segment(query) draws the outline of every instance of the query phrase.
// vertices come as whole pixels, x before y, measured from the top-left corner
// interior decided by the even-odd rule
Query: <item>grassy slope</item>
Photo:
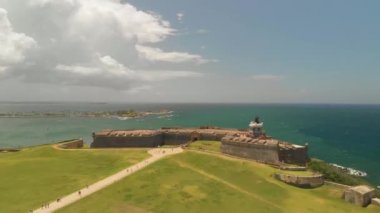
[[[114,173],[127,166],[135,163],[148,156],[145,150],[135,150],[131,151],[123,150],[58,150],[48,146],[38,146],[40,147],[27,148],[19,152],[13,153],[0,153],[0,212],[26,212],[30,209],[38,207],[44,203],[70,193]]]
[[[220,150],[221,142],[217,141],[195,141],[197,142],[193,142],[188,145],[188,148],[196,150],[205,151],[216,152],[220,152]]]
[[[61,210],[60,212],[161,212],[169,213],[176,212],[286,212],[378,212],[378,207],[361,208],[343,201],[340,197],[341,191],[331,186],[326,186],[309,190],[296,188],[275,180],[270,175],[275,170],[271,167],[253,162],[234,159],[222,156],[210,155],[190,151],[164,159],[129,177],[76,203]]]

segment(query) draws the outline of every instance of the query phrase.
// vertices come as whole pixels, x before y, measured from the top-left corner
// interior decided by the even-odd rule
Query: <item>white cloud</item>
[[[179,12],[179,13],[176,14],[178,22],[182,23],[183,17],[184,17],[184,13]]]
[[[76,11],[72,16],[70,20],[71,32],[72,34],[82,36],[94,36],[94,33],[103,36],[107,34],[116,34],[121,33],[127,40],[136,39],[138,43],[155,42],[159,42],[163,40],[168,36],[172,35],[174,31],[170,26],[169,22],[163,20],[160,16],[142,11],[138,10],[133,6],[129,4],[123,4],[119,1],[111,0],[76,0],[77,6]]]
[[[109,55],[105,56],[98,56],[95,60],[97,65],[93,66],[77,65],[65,65],[59,64],[54,69],[61,73],[68,73],[72,75],[70,76],[63,75],[64,81],[67,84],[90,86],[95,86],[126,90],[131,90],[135,92],[142,90],[150,86],[143,83],[168,80],[179,78],[198,77],[203,75],[200,73],[189,71],[170,71],[166,70],[148,71],[141,70],[137,71],[131,69],[120,63]],[[137,85],[142,83],[144,84],[143,87]]]
[[[0,74],[4,73],[6,71],[7,67],[0,66]]]
[[[210,61],[210,60],[205,59],[201,56],[200,55],[192,54],[184,52],[165,52],[162,50],[158,48],[150,47],[148,46],[136,45],[136,49],[138,52],[140,57],[148,60],[154,62],[159,61],[175,63],[190,62],[195,62],[199,64],[206,63]]]
[[[90,67],[86,67],[78,65],[64,65],[60,64],[56,66],[56,70],[58,70],[70,72],[76,74],[85,75],[89,75],[98,74],[102,71],[98,68]]]
[[[29,3],[32,6],[44,6],[48,4],[56,3],[69,4],[74,5],[74,1],[76,0],[30,0]]]
[[[283,80],[283,76],[277,75],[268,74],[265,74],[261,75],[255,75],[251,76],[252,79],[256,81],[278,81]]]
[[[63,12],[62,8],[68,8],[71,12],[67,18],[69,24],[67,29],[72,36],[76,36],[85,39],[121,34],[125,39],[132,40],[136,39],[140,43],[153,43],[162,41],[175,32],[168,21],[163,20],[162,17],[154,13],[145,12],[138,9],[132,5],[127,3],[123,3],[119,0],[30,0],[29,5],[33,7],[44,7],[61,8],[60,14]]]
[[[176,32],[164,18],[155,12],[139,10],[128,2],[120,0],[0,0],[0,8],[6,8],[10,11],[9,18],[17,31],[25,34],[14,32],[4,9],[0,11],[0,67],[1,79],[15,79],[32,84],[48,84],[65,87],[67,85],[99,87],[106,89],[118,89],[124,92],[131,91],[135,93],[149,87],[157,86],[154,82],[181,78],[182,79],[203,76],[199,73],[191,71],[191,66],[209,61],[199,55],[177,52],[165,52],[159,49],[148,47],[149,45],[164,41]],[[192,62],[196,64],[153,64],[149,61],[163,61],[176,63],[185,62]],[[148,56],[136,49],[137,45],[143,48]],[[38,40],[38,48],[27,51],[37,44]],[[148,60],[139,60],[140,56]],[[24,34],[33,35],[32,38]]]
[[[16,64],[22,62],[25,58],[26,51],[31,48],[36,46],[36,43],[34,39],[22,33],[14,32],[11,24],[8,18],[7,13],[5,9],[0,8],[0,71],[11,65]]]
[[[203,74],[197,72],[189,71],[175,70],[177,71],[158,70],[160,71],[140,71],[139,74],[143,80],[148,81],[161,81],[175,79],[180,78],[199,77],[203,76]]]

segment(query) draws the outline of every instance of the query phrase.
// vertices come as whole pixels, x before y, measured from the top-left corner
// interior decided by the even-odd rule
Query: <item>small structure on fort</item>
[[[265,134],[263,130],[263,122],[260,122],[260,119],[257,115],[254,120],[249,123],[249,130],[251,137],[255,138],[264,137],[265,137]]]
[[[345,201],[364,207],[368,206],[371,202],[371,199],[375,197],[375,190],[372,188],[368,186],[364,185],[361,185],[357,186],[351,187],[344,191],[344,192],[343,196]]]
[[[250,122],[248,131],[243,131],[236,129],[219,128],[206,126],[197,128],[163,128],[155,130],[104,130],[93,134],[93,141],[90,148],[96,148],[101,147],[105,148],[118,147],[155,147],[165,145],[183,145],[198,140],[221,141],[221,152],[230,155],[250,159],[269,164],[277,165],[290,164],[305,165],[308,160],[307,146],[301,146],[274,139],[265,134],[263,128],[263,124],[257,116],[254,121]]]

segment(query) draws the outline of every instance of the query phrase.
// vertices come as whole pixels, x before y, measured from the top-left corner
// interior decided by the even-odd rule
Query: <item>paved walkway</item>
[[[53,212],[68,205],[77,201],[108,186],[122,179],[127,176],[136,172],[158,160],[166,156],[179,153],[183,151],[179,146],[178,148],[162,148],[152,149],[148,151],[152,156],[151,157],[129,167],[117,173],[86,187],[54,201],[49,203],[44,204],[41,208],[34,210],[33,213],[44,213]]]

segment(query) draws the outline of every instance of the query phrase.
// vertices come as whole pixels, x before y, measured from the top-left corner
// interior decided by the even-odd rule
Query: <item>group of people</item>
[[[48,203],[44,204],[42,204],[41,207],[41,209],[48,208],[49,208],[50,204]],[[57,198],[56,201],[58,204],[61,200],[61,198]],[[79,196],[83,195],[82,194],[81,190],[79,190],[78,193]],[[31,213],[33,213],[33,210],[28,211]],[[87,186],[86,184],[86,188],[89,188],[88,184]]]

